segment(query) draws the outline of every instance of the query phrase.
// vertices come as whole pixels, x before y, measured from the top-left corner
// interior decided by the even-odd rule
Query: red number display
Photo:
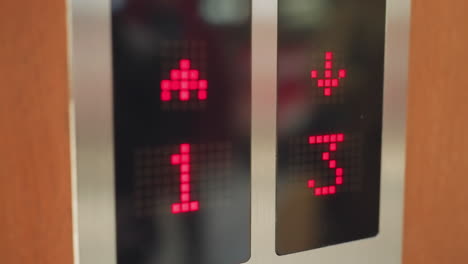
[[[200,79],[200,71],[191,68],[191,60],[187,59],[183,59],[179,61],[179,69],[174,69],[170,71],[170,80],[161,80],[161,101],[167,102],[176,99],[172,97],[176,94],[179,101],[189,101],[192,95],[196,95],[195,100],[204,101],[208,99],[208,81],[206,80]],[[200,206],[198,201],[192,201],[191,199],[190,148],[190,144],[180,144],[180,153],[171,156],[171,164],[180,166],[180,203],[174,203],[172,206],[172,213],[175,214],[198,211]]]
[[[179,63],[179,69],[175,69],[171,70],[170,75],[170,80],[165,80],[161,81],[161,101],[169,101],[173,100],[173,95],[178,93],[178,99],[181,101],[189,101],[191,97],[191,92],[194,90],[197,96],[196,99],[202,101],[207,100],[208,94],[207,90],[208,88],[208,80],[199,80],[200,74],[199,70],[191,69],[191,61],[187,59],[182,59]]]
[[[343,177],[344,173],[343,168],[338,168],[337,161],[332,158],[332,154],[337,151],[338,147],[337,143],[344,142],[344,134],[328,134],[330,135],[309,136],[309,144],[313,145],[322,144],[328,144],[328,150],[322,153],[322,160],[327,163],[328,167],[329,168],[334,171],[335,179],[335,184],[330,186],[326,186],[318,187],[316,180],[308,180],[308,187],[314,189],[314,194],[317,196],[328,195],[332,195],[336,194],[337,190],[337,186],[343,184]]]
[[[198,211],[200,206],[198,201],[191,201],[191,183],[190,158],[190,144],[180,144],[180,153],[171,155],[171,164],[180,166],[180,173],[179,177],[180,181],[180,203],[174,203],[172,206],[172,213],[174,214],[185,213],[189,212]]]
[[[311,70],[311,79],[317,79],[317,86],[324,89],[324,96],[332,96],[332,87],[335,88],[340,85],[340,79],[344,79],[348,72],[344,69],[338,70],[338,72],[334,74],[333,71],[333,64],[334,52],[325,52],[325,60],[324,67],[323,78],[319,78],[319,70]]]

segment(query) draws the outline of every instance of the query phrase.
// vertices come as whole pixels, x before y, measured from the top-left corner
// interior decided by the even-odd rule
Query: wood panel
[[[73,264],[72,237],[69,139],[68,120],[68,85],[66,23],[66,9],[65,0],[20,1],[12,0],[0,1],[0,264]]]
[[[404,264],[459,264],[468,263],[468,80],[467,76],[468,70],[468,0],[413,0],[410,71],[408,134],[408,148],[405,223]]]

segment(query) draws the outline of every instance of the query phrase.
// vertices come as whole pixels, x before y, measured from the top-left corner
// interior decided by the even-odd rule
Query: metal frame
[[[406,95],[409,34],[410,0],[388,0],[384,113],[383,149],[380,235],[374,238],[278,257],[275,252],[275,185],[276,113],[277,4],[277,0],[253,0],[253,69],[252,156],[252,256],[248,263],[253,264],[307,264],[311,263],[332,264],[342,263],[357,264],[367,263],[392,264],[401,263],[406,117]],[[73,183],[74,202],[73,206],[75,234],[75,264],[116,264],[113,155],[112,78],[110,0],[69,0],[71,21],[71,72],[72,90],[70,102],[71,108]]]
[[[71,104],[73,119],[75,123],[70,126],[75,129],[75,146],[73,156],[76,160],[71,163],[76,165],[72,174],[77,178],[73,180],[77,202],[73,210],[74,214],[75,239],[78,243],[75,247],[75,264],[93,263],[110,264],[116,264],[115,231],[115,223],[113,147],[112,81],[110,0],[70,0],[72,29],[71,50],[72,92]]]

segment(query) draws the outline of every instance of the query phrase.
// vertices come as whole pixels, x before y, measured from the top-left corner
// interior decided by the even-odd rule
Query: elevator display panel
[[[251,57],[251,1],[228,0],[224,1],[192,0],[113,0],[112,5],[115,153],[115,180],[117,235],[117,256],[118,264],[168,263],[173,264],[237,264],[245,262],[250,258],[250,200]]]
[[[276,204],[276,250],[279,256],[376,236],[379,229],[379,209],[383,86],[386,1],[382,0],[350,0],[304,1],[279,0],[278,49],[277,175]]]

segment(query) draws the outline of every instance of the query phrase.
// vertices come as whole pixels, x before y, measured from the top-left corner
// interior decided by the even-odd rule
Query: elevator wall
[[[69,138],[67,33],[66,0],[22,1],[7,1],[0,1],[0,264],[72,264],[72,229],[71,190]]]
[[[464,0],[413,0],[410,58],[410,79],[408,103],[408,116],[406,192],[404,259],[404,264],[425,264],[468,263],[468,155],[467,151],[468,147],[468,79],[465,74],[468,70],[468,26],[468,17],[466,13],[468,2]]]

